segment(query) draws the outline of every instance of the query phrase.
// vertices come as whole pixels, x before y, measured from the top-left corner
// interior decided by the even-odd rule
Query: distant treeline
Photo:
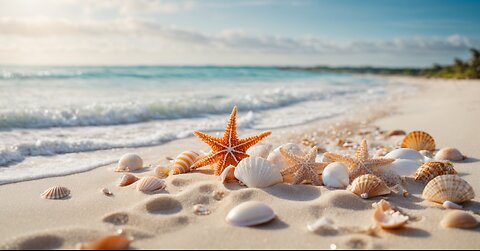
[[[303,67],[281,67],[281,69],[290,70],[301,70],[321,72],[338,73],[365,74],[391,75],[412,76],[417,76],[433,78],[469,79],[480,79],[480,51],[476,49],[470,49],[471,53],[471,58],[465,61],[455,58],[453,64],[444,66],[435,64],[430,68],[393,68],[371,67],[333,67],[325,66]]]

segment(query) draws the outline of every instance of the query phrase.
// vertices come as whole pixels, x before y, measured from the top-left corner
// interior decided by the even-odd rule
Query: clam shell
[[[423,131],[412,131],[405,136],[401,144],[401,148],[410,148],[414,149],[418,151],[423,150],[434,151],[435,149],[435,141],[431,135]]]
[[[454,148],[448,148],[443,148],[441,149],[436,153],[434,158],[437,160],[441,160],[460,161],[466,159],[466,155],[465,157],[458,149]]]
[[[140,179],[137,184],[137,190],[141,192],[148,193],[156,192],[165,188],[166,186],[165,181],[156,177],[151,176],[147,176]]]
[[[434,178],[441,175],[453,174],[457,174],[452,164],[448,162],[431,161],[424,164],[418,168],[415,174],[415,180],[420,182],[427,183]]]
[[[271,151],[273,146],[270,144],[257,144],[247,149],[246,153],[251,157],[256,157],[267,158]]]
[[[454,210],[447,213],[444,217],[440,223],[441,226],[445,228],[476,228],[479,223],[473,215],[469,213],[462,211],[458,210]]]
[[[271,162],[278,170],[282,170],[288,167],[288,163],[286,159],[282,156],[280,152],[280,148],[282,148],[289,152],[290,152],[297,155],[302,155],[304,154],[300,146],[296,144],[292,143],[288,143],[278,147],[275,149],[268,155],[267,160]]]
[[[133,174],[127,173],[122,176],[118,185],[120,187],[122,187],[130,185],[138,181],[140,179]]]
[[[409,159],[396,159],[395,161],[388,165],[379,168],[379,170],[381,170],[388,169],[393,171],[399,175],[400,176],[414,176],[418,168],[423,164],[418,161]]]
[[[351,185],[346,189],[364,199],[370,198],[372,197],[390,194],[390,190],[386,183],[376,176],[370,174],[366,174],[360,176],[353,180]]]
[[[44,191],[41,195],[41,198],[46,199],[62,199],[67,197],[70,195],[70,191],[68,188],[60,186],[53,186]]]
[[[178,155],[175,159],[172,168],[172,174],[175,175],[190,172],[191,167],[199,157],[199,154],[193,151],[185,151]]]
[[[409,217],[404,215],[397,211],[391,210],[393,209],[385,210],[384,211],[385,208],[381,206],[377,206],[376,209],[374,213],[374,220],[381,228],[388,229],[394,229],[402,227],[406,224],[409,218]]]
[[[337,188],[346,188],[349,184],[349,176],[347,167],[343,164],[339,162],[333,162],[326,166],[322,173],[322,177],[324,185],[328,187]]]
[[[87,243],[80,244],[79,249],[84,250],[125,250],[129,249],[130,241],[126,236],[122,235],[108,235],[101,237],[91,242]]]
[[[416,150],[408,148],[399,148],[401,149],[396,149],[390,152],[384,156],[385,158],[400,159],[407,159],[419,161],[423,161],[424,157],[422,154],[421,154]]]
[[[143,167],[143,161],[141,157],[136,154],[131,153],[127,153],[120,158],[117,168],[114,170],[117,172],[129,172],[144,168]]]
[[[242,203],[230,210],[226,217],[226,221],[231,224],[237,226],[252,226],[265,223],[270,221],[275,218],[275,214],[273,210],[266,204],[261,202],[253,201],[248,201]]]
[[[234,170],[234,176],[248,187],[265,188],[273,185],[279,183],[283,182],[283,178],[279,170],[273,166],[270,162],[265,159],[258,157],[247,157],[249,158],[242,159]]]
[[[235,181],[236,179],[234,175],[235,166],[231,165],[229,165],[229,166],[225,168],[223,172],[221,173],[220,178],[223,184],[224,183],[229,183],[227,182]]]
[[[470,200],[474,198],[475,194],[473,188],[464,180],[456,175],[442,175],[433,179],[427,184],[422,193],[422,197],[427,200],[439,203],[443,203],[446,201],[450,201],[456,203],[462,203]]]

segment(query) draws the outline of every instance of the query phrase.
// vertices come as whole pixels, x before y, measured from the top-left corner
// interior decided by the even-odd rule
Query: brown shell
[[[353,180],[351,185],[346,189],[364,199],[383,195],[390,194],[390,190],[386,183],[376,176],[371,174],[366,174],[360,176]]]
[[[123,175],[119,182],[118,186],[122,187],[130,185],[134,183],[140,179],[133,174],[127,173]]]
[[[461,178],[456,175],[441,175],[443,176],[438,176],[430,181],[423,190],[422,197],[427,200],[439,203],[443,203],[446,201],[450,201],[456,203],[462,203],[470,200],[474,198],[475,194],[473,189],[470,184]]]
[[[454,148],[446,147],[448,148],[443,148],[438,151],[435,156],[435,159],[440,160],[460,161],[466,159],[466,155],[465,157],[458,149]]]
[[[462,211],[458,210],[455,210],[448,212],[444,217],[440,223],[442,227],[447,228],[475,228],[479,223],[473,215],[469,213]]]
[[[79,248],[82,250],[125,250],[129,249],[130,241],[128,238],[122,235],[107,235],[102,237],[101,237],[96,240],[92,241],[92,242],[81,244]]]
[[[431,180],[438,176],[443,175],[452,174],[457,174],[457,173],[453,167],[453,164],[449,162],[429,161],[418,168],[414,177],[416,181],[421,181],[419,182],[427,183]]]
[[[53,186],[45,191],[41,194],[41,198],[46,199],[62,199],[67,197],[70,195],[70,191],[68,188],[59,186]]]
[[[405,136],[401,144],[401,148],[409,148],[414,149],[418,151],[423,150],[434,151],[436,146],[435,141],[431,135],[423,131],[412,131]]]

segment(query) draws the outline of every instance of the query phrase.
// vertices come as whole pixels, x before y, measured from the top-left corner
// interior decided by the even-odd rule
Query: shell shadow
[[[289,226],[287,223],[278,218],[278,215],[276,218],[269,222],[254,226],[251,227],[256,229],[263,230],[268,230],[266,231],[275,230],[279,230],[288,228]]]
[[[468,157],[464,160],[460,161],[456,161],[453,163],[473,163],[480,162],[480,159],[471,157]]]
[[[476,201],[468,201],[463,204],[464,208],[464,209],[473,211],[474,212],[479,215],[480,215],[480,202]]]
[[[59,236],[49,235],[45,235],[41,236],[36,236],[28,239],[19,244],[19,249],[26,249],[47,250],[56,249],[61,248],[64,242],[63,238],[57,237]]]
[[[262,190],[273,196],[283,199],[293,201],[310,201],[319,198],[321,194],[320,189],[310,185],[291,185],[283,183],[266,188]]]
[[[428,232],[424,230],[418,228],[408,227],[404,227],[404,228],[397,230],[389,230],[385,229],[383,230],[391,234],[393,234],[399,236],[409,237],[418,238],[426,238],[432,235]]]

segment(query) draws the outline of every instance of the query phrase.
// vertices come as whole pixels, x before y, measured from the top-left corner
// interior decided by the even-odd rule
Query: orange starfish
[[[200,158],[192,167],[194,169],[209,165],[216,164],[214,167],[215,175],[220,175],[227,166],[231,165],[235,166],[243,159],[250,156],[246,152],[246,150],[271,134],[269,131],[253,136],[242,139],[238,139],[236,131],[236,123],[237,107],[235,106],[232,111],[226,128],[223,137],[214,137],[195,130],[194,134],[210,146],[212,150],[211,153]]]

